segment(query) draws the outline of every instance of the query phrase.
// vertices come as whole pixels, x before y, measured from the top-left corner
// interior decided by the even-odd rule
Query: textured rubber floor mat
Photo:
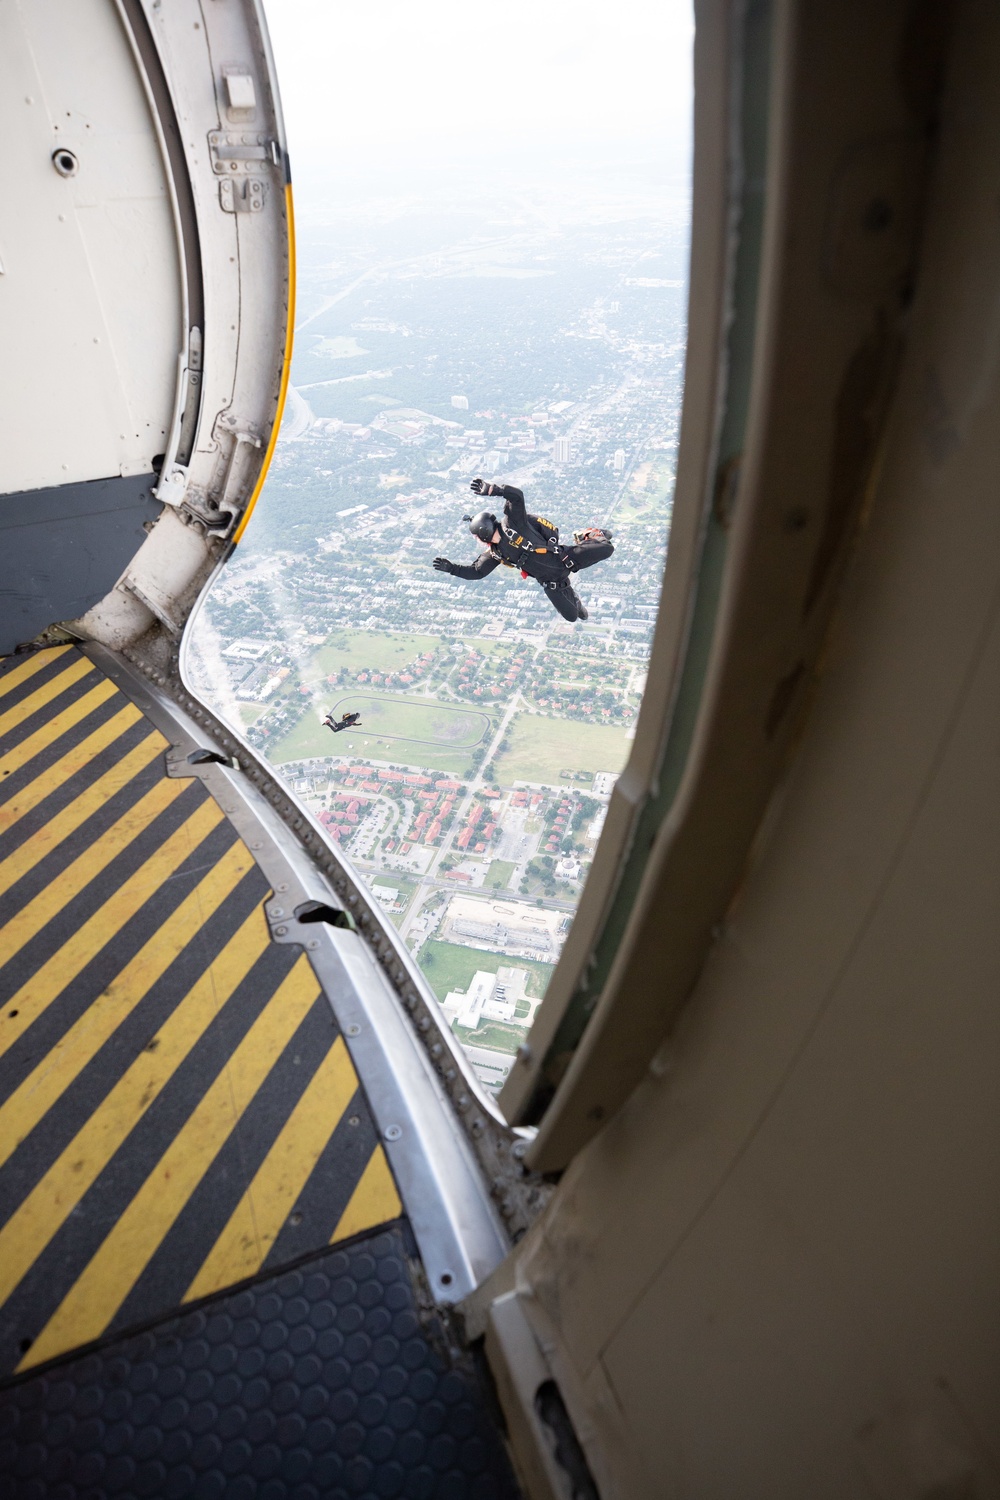
[[[400,1496],[407,1500],[516,1500],[518,1493],[503,1443],[471,1359],[449,1348],[437,1329],[422,1322],[407,1263],[407,1230],[396,1226],[158,1325],[21,1381],[0,1394],[0,1494],[7,1500],[90,1500],[106,1496],[149,1496],[162,1500],[341,1500]]]

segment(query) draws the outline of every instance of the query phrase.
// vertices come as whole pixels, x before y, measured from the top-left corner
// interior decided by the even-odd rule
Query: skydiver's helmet
[[[488,544],[492,542],[494,534],[499,527],[499,523],[495,515],[484,511],[471,521],[469,527],[470,532],[481,541]]]

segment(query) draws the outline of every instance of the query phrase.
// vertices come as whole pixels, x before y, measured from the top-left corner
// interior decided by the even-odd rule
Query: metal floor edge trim
[[[175,749],[166,753],[170,775],[200,778],[247,845],[275,894],[265,907],[272,937],[276,942],[300,945],[307,954],[342,1030],[384,1145],[435,1299],[444,1306],[459,1303],[496,1268],[511,1247],[479,1165],[429,1057],[417,1039],[393,989],[361,935],[320,922],[302,925],[293,913],[304,902],[317,900],[342,909],[341,898],[262,794],[242,772],[219,762],[190,765],[186,757],[196,749],[211,748],[211,735],[135,667],[109,648],[89,643],[84,653],[129,697]]]

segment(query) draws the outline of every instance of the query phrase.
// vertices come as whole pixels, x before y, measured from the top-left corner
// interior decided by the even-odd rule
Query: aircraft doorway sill
[[[509,1249],[511,1236],[531,1214],[532,1185],[520,1169],[520,1136],[504,1126],[493,1103],[482,1097],[464,1059],[435,1032],[434,1000],[408,956],[385,929],[340,855],[328,848],[321,829],[282,782],[274,781],[252,753],[197,700],[182,693],[183,707],[119,654],[92,643],[85,653],[142,711],[172,745],[167,755],[172,774],[198,777],[251,850],[274,893],[265,910],[273,942],[301,947],[325,991],[363,1086],[416,1239],[432,1294],[442,1306],[460,1302],[498,1265]],[[314,918],[317,905],[345,913],[344,926]]]

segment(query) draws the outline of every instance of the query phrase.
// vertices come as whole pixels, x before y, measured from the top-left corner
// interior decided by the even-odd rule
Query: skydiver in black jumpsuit
[[[481,580],[501,565],[520,569],[523,576],[536,578],[556,609],[567,621],[586,620],[589,614],[570,583],[571,574],[611,557],[614,550],[610,533],[597,528],[575,533],[573,546],[559,544],[557,526],[544,518],[527,513],[522,491],[512,486],[495,485],[478,478],[471,482],[473,493],[487,497],[501,494],[504,500],[503,521],[486,510],[470,522],[470,532],[488,545],[488,549],[471,565],[456,564],[443,557],[434,558],[434,569],[468,580]]]
[[[360,712],[347,713],[338,721],[334,721],[329,713],[322,720],[323,725],[335,733],[357,726],[360,720]]]

